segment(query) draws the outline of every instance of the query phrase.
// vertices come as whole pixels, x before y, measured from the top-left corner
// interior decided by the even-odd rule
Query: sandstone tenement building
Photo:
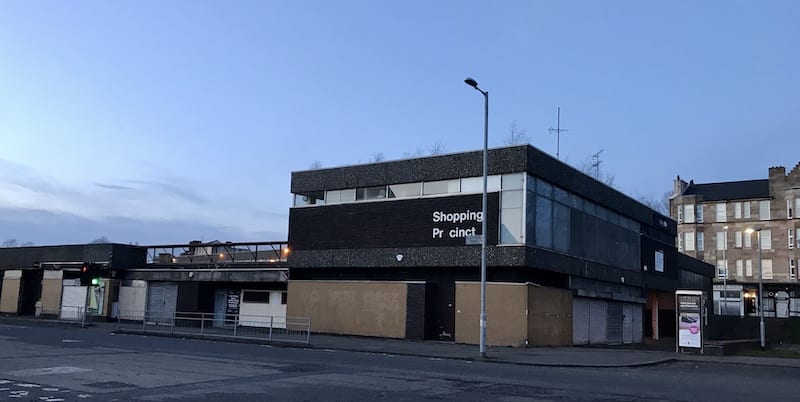
[[[670,216],[678,222],[677,246],[680,252],[705,261],[717,267],[714,282],[714,313],[730,315],[757,315],[759,266],[762,270],[764,289],[764,314],[768,317],[781,317],[800,316],[800,284],[798,280],[798,262],[800,258],[800,162],[788,174],[783,166],[770,167],[768,179],[698,184],[676,178],[670,204]],[[760,266],[758,259],[759,246],[762,254]]]

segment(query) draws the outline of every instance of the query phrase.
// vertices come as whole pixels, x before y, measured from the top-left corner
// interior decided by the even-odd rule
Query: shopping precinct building
[[[68,319],[83,313],[114,319],[169,323],[177,317],[207,317],[210,326],[226,327],[284,325],[290,317],[308,318],[313,332],[478,343],[480,245],[466,245],[468,237],[479,235],[485,218],[488,229],[487,343],[509,346],[637,343],[646,338],[675,336],[675,289],[711,290],[714,266],[677,252],[676,222],[531,146],[514,146],[489,150],[488,205],[486,216],[482,212],[482,152],[470,152],[292,173],[291,185],[295,201],[289,212],[288,242],[215,242],[144,246],[101,244],[0,248],[0,314],[57,316]],[[99,286],[80,285],[80,269],[86,262],[102,266]]]
[[[477,344],[479,313],[480,245],[466,245],[466,238],[481,232],[482,219],[487,219],[488,265],[487,310],[488,344],[518,346],[641,342],[644,336],[674,336],[674,290],[683,289],[711,290],[713,266],[679,253],[675,246],[676,222],[531,146],[514,146],[489,150],[488,205],[486,217],[482,215],[482,152],[471,152],[292,173],[291,187],[295,199],[289,218],[290,270],[288,315],[310,316],[315,331],[376,336],[451,340]]]

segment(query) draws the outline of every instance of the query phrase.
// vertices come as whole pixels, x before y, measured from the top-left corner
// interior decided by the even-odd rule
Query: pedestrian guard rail
[[[308,344],[310,340],[311,326],[310,318],[306,317],[245,315],[233,314],[220,315],[211,313],[179,312],[163,314],[151,314],[144,312],[120,311],[117,317],[117,330],[124,332],[125,330],[148,333],[161,334],[198,336],[214,338],[240,339],[271,342],[276,341]]]
[[[62,323],[67,323],[78,324],[82,327],[93,325],[93,317],[96,313],[96,309],[79,306],[61,306],[57,309],[47,309],[37,306],[34,315],[35,318],[47,321],[56,321]]]

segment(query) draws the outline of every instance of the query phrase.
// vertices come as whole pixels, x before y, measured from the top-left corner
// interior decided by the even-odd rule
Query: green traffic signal
[[[91,283],[92,286],[96,286],[99,285],[100,281],[100,278],[92,278]]]

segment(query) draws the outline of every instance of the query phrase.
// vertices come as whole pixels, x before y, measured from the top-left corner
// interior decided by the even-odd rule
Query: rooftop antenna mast
[[[605,150],[603,149],[592,155],[592,162],[591,166],[594,172],[595,179],[599,180],[600,170],[600,165],[602,162],[600,159],[600,154]]]
[[[550,128],[548,130],[551,134],[556,132],[557,138],[557,160],[560,160],[560,134],[563,132],[567,132],[568,130],[560,128],[560,107],[558,107],[557,110],[557,127],[556,129]]]

